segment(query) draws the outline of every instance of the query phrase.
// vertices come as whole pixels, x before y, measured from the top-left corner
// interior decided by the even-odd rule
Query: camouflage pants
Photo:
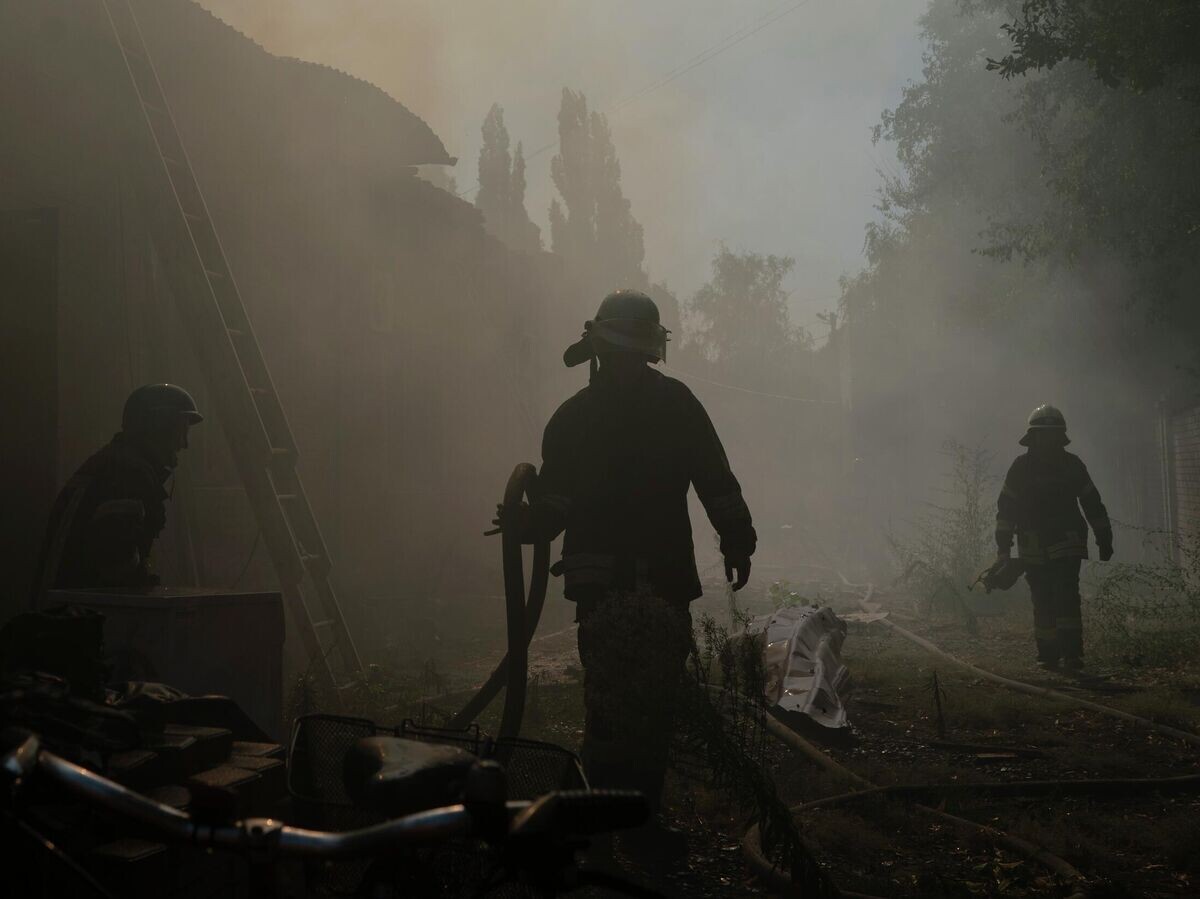
[[[1039,661],[1055,663],[1062,658],[1083,658],[1081,603],[1079,587],[1080,558],[1055,560],[1042,564],[1028,566],[1025,576],[1031,590],[1034,612],[1034,628]]]
[[[656,811],[660,800],[669,753],[676,704],[691,643],[691,618],[687,603],[670,602],[641,591],[614,591],[600,598],[577,602],[578,646],[584,673],[585,727],[581,759],[592,787],[641,789]]]

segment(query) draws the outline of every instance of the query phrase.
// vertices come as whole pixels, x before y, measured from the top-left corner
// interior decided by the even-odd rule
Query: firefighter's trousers
[[[687,603],[670,602],[643,591],[616,590],[600,598],[577,601],[578,645],[584,672],[585,729],[581,757],[590,785],[595,788],[622,788],[642,790],[654,811],[659,807],[672,736],[674,716],[691,641],[691,618]]]
[[[1034,612],[1034,628],[1039,662],[1055,663],[1062,659],[1080,659],[1083,654],[1081,604],[1079,581],[1081,559],[1067,558],[1027,566],[1026,577],[1031,592]]]

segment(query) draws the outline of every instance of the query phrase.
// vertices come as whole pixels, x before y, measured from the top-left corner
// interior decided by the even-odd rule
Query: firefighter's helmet
[[[585,330],[580,340],[568,347],[563,356],[566,366],[571,367],[593,359],[597,354],[606,352],[624,352],[641,354],[655,361],[664,361],[669,331],[661,325],[658,308],[652,299],[640,291],[627,289],[616,291],[605,297],[593,319],[585,323]]]
[[[1029,416],[1026,435],[1019,441],[1021,445],[1029,446],[1031,442],[1031,436],[1034,431],[1046,431],[1057,432],[1061,437],[1062,444],[1066,446],[1070,441],[1066,434],[1066,425],[1065,418],[1060,410],[1053,406],[1044,404],[1037,407]]]
[[[165,383],[156,383],[142,386],[134,390],[127,399],[122,413],[122,430],[135,431],[151,429],[173,418],[182,417],[190,424],[200,423],[203,419],[191,394],[181,386]]]

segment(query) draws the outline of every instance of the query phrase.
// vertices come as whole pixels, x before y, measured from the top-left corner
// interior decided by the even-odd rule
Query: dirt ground
[[[858,740],[853,747],[827,749],[832,757],[877,785],[1166,777],[1197,773],[1195,748],[1071,704],[1026,696],[983,680],[934,656],[878,624],[852,626],[843,655],[856,680],[849,709]],[[1160,795],[1148,791],[1132,797],[948,798],[941,807],[958,816],[1008,832],[1061,857],[1092,880],[1096,896],[1191,896],[1200,894],[1200,800],[1194,794]],[[1044,867],[989,841],[969,838],[902,802],[867,801],[805,813],[801,822],[807,840],[843,888],[883,896],[1036,896],[1066,893]],[[957,625],[930,627],[909,619],[904,626],[986,669],[1081,696],[1194,732],[1200,724],[1200,709],[1189,703],[1186,671],[1169,682],[1154,674],[1100,677],[1091,682],[1043,672],[1033,665],[1032,641],[1018,614],[984,622],[973,636]],[[775,759],[777,779],[790,802],[808,801],[847,790],[782,753]],[[935,671],[942,691],[942,733],[931,686]],[[947,742],[997,748],[992,751],[946,748]]]
[[[850,745],[825,747],[830,757],[876,785],[962,784],[1033,780],[1164,777],[1198,773],[1196,748],[1065,702],[1026,696],[980,679],[913,644],[882,625],[851,623],[842,656],[854,679],[848,707],[854,738]],[[1061,796],[990,798],[960,793],[945,796],[938,808],[1019,837],[1067,861],[1087,877],[1094,897],[1176,897],[1200,895],[1200,799],[1195,792],[1162,794],[1146,790],[1130,796]],[[869,895],[893,897],[1008,897],[1069,895],[1067,885],[1038,861],[917,811],[911,801],[873,798],[806,811],[797,818],[804,842],[841,889]],[[1044,672],[1034,665],[1028,610],[1014,604],[996,616],[980,618],[973,635],[959,622],[932,623],[919,619],[903,596],[881,598],[896,621],[986,669],[1110,705],[1193,732],[1200,731],[1200,671],[1096,668],[1084,679]],[[691,780],[673,777],[668,789],[668,819],[689,834],[689,860],[668,871],[629,871],[668,895],[708,897],[770,895],[747,870],[741,847],[748,812],[735,798],[713,792]],[[531,680],[525,735],[577,749],[582,733],[582,693],[573,626],[557,627],[539,636],[531,648]],[[766,740],[761,759],[789,807],[844,793],[850,788],[777,740]],[[500,655],[483,637],[470,661],[439,662],[438,686],[445,691],[482,681]],[[844,611],[854,608],[852,592],[823,597]],[[719,618],[728,613],[720,599],[696,607]],[[940,723],[931,683],[936,671],[941,701]],[[762,596],[749,598],[750,612],[763,605]]]

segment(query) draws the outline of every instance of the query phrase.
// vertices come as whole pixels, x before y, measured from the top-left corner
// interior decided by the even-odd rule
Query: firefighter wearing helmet
[[[563,353],[566,366],[591,365],[590,383],[558,408],[544,431],[542,467],[532,505],[500,510],[499,525],[518,529],[525,540],[552,539],[565,530],[561,561],[553,569],[564,578],[564,596],[575,603],[580,657],[584,668],[585,721],[582,760],[592,786],[641,789],[656,809],[661,797],[677,693],[691,644],[690,602],[701,595],[687,506],[688,489],[693,486],[719,538],[727,578],[737,590],[746,584],[757,540],[750,513],[716,432],[702,405],[685,385],[650,367],[665,358],[668,335],[653,301],[640,291],[621,290],[606,296],[581,338]],[[658,824],[636,837],[630,848],[666,854],[679,849],[679,836]]]
[[[1113,555],[1113,532],[1104,504],[1081,459],[1064,448],[1070,443],[1063,414],[1053,406],[1041,405],[1030,415],[1026,434],[1019,442],[1028,450],[1014,461],[1006,476],[999,500],[995,535],[1000,561],[1010,558],[1014,534],[1032,597],[1038,662],[1044,667],[1077,670],[1082,667],[1083,648],[1079,575],[1082,560],[1088,558],[1088,524],[1094,532],[1101,561],[1108,561]]]
[[[178,453],[188,446],[188,429],[203,419],[191,395],[178,385],[161,383],[145,385],[133,391],[125,403],[120,432],[83,464],[62,489],[52,509],[35,580],[35,603],[47,590],[79,588],[136,589],[158,584],[151,565],[151,548],[166,523],[166,480],[178,465]]]

